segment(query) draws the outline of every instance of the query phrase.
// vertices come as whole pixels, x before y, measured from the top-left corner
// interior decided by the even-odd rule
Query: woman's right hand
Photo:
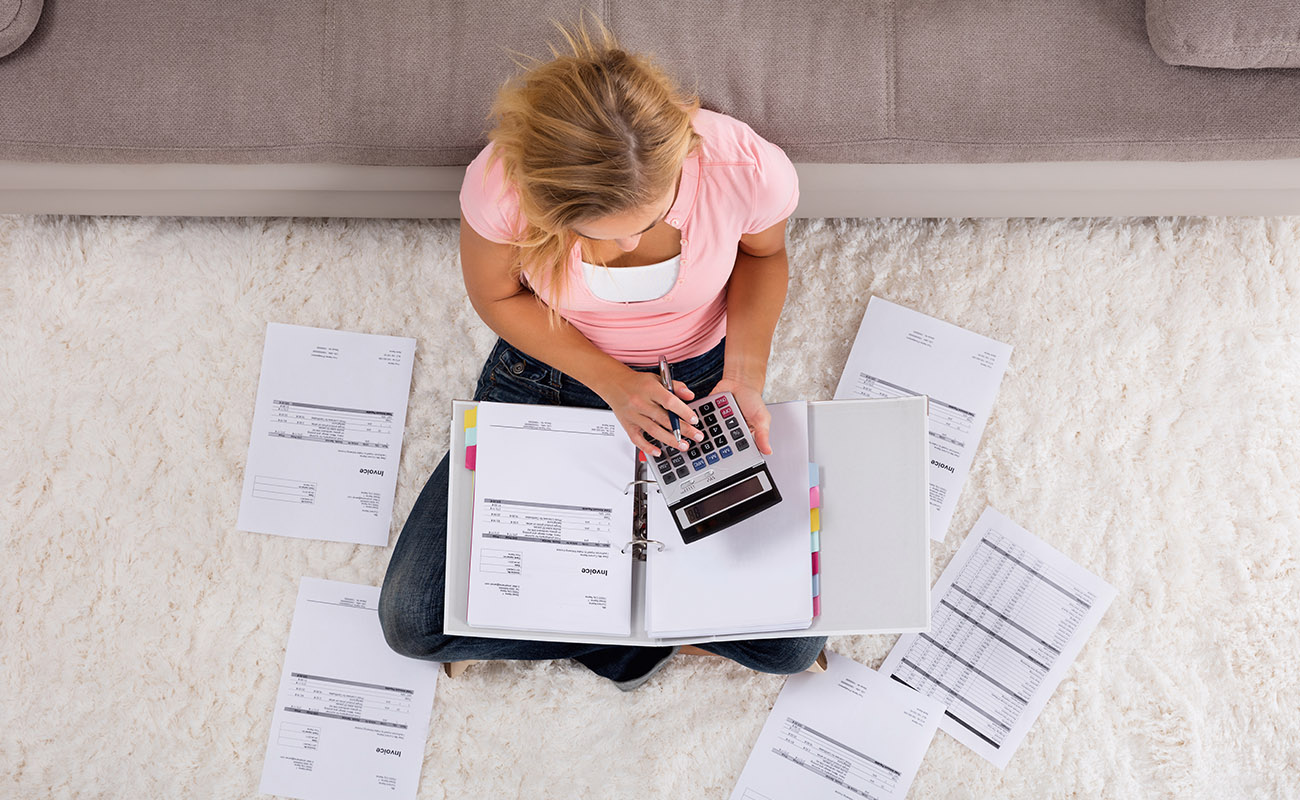
[[[622,371],[597,391],[614,412],[617,418],[634,445],[649,456],[659,455],[659,447],[646,439],[647,435],[669,447],[684,451],[688,449],[691,441],[703,441],[703,432],[693,426],[694,413],[682,402],[694,398],[693,393],[681,381],[673,381],[673,392],[666,390],[657,376],[651,373],[635,371],[624,367]],[[683,440],[680,445],[675,442],[669,418],[669,411],[678,415]]]

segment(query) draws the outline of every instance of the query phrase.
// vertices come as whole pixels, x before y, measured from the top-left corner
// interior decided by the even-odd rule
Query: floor
[[[936,578],[984,507],[991,505],[1117,587],[1120,594],[1005,772],[989,766],[942,732],[934,741],[910,797],[1300,797],[1300,570],[1300,218],[1058,220],[797,220],[790,231],[791,295],[775,340],[768,400],[830,398],[869,295],[878,295],[1014,345],[1015,351],[950,532],[932,551]],[[0,795],[7,797],[255,797],[297,584],[302,575],[378,585],[390,549],[242,534],[234,528],[266,322],[275,321],[415,337],[418,345],[392,537],[446,445],[451,399],[466,397],[493,338],[463,296],[453,222],[0,217],[0,599]],[[572,663],[484,664],[438,686],[421,797],[727,797],[783,681],[715,659],[681,656],[641,690],[628,696]],[[877,667],[897,637],[834,638],[832,649]]]

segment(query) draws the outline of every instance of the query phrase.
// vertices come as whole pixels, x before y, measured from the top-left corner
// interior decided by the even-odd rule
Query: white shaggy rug
[[[768,399],[829,398],[871,293],[1013,344],[1016,349],[948,538],[932,552],[936,578],[984,506],[992,505],[1117,587],[1119,596],[1004,773],[939,732],[912,789],[911,798],[1181,797],[1300,797],[1300,299],[1300,219],[955,220],[799,221],[791,226],[791,296],[777,335]],[[392,539],[446,444],[451,398],[466,397],[493,338],[466,301],[457,265],[455,222],[57,218],[0,217],[0,742],[0,797],[255,797],[299,577],[380,584],[391,549],[240,533],[234,529],[266,322],[274,321],[417,337],[418,347]],[[485,664],[439,686],[422,778],[422,798],[727,797],[783,681],[717,659],[680,656],[642,690],[626,696],[574,663]],[[833,639],[833,649],[877,667],[896,636]]]

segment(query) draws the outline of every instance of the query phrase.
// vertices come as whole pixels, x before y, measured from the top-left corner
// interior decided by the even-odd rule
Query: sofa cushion
[[[35,28],[40,17],[44,0],[0,0],[0,57],[4,57],[15,50],[27,40]]]
[[[1146,0],[1147,31],[1153,48],[1163,61],[1175,65],[1227,68],[1231,69],[1285,67],[1300,67],[1300,8],[1294,0],[1237,0],[1227,3],[1217,0]]]

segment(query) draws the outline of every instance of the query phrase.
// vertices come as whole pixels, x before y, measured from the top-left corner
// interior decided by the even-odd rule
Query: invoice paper
[[[635,476],[635,449],[610,410],[518,404],[480,403],[477,410],[477,447],[467,620],[470,626],[627,636],[631,634],[632,557],[620,551],[632,537],[632,495],[627,488]]]
[[[989,507],[941,576],[932,593],[935,600],[930,634],[904,634],[884,662],[880,671],[947,706],[939,727],[1000,768],[1006,765],[1115,596],[1114,588]]]
[[[834,399],[894,397],[924,395],[929,397],[931,539],[943,541],[1012,351],[1010,346],[872,296],[835,393]]]
[[[788,677],[732,794],[730,800],[858,800],[904,800],[935,733],[944,706],[937,701],[913,692],[854,660],[827,651],[828,669],[822,674],[802,673]]]
[[[245,531],[384,546],[388,543],[398,466],[412,376],[415,340],[272,323],[268,325],[237,527]]]
[[[377,614],[379,588],[303,577],[300,586],[266,752],[259,792],[309,800],[351,800],[355,798],[415,798],[422,766],[439,665],[396,655],[385,643]]]

